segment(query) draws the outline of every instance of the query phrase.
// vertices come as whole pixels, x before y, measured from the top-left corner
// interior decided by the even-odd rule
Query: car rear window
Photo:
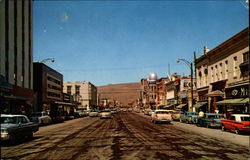
[[[241,117],[241,121],[250,121],[250,117]]]
[[[7,123],[16,124],[17,122],[17,117],[1,117],[1,124],[9,124]]]

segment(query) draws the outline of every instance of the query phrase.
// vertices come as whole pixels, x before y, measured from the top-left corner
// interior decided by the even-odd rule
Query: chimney
[[[205,47],[204,45],[204,54],[206,54],[209,50],[206,45]]]

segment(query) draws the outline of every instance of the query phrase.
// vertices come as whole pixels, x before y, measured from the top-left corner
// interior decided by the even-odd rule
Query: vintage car
[[[172,113],[172,119],[174,120],[178,120],[179,121],[180,120],[181,112],[182,111],[175,111],[175,109]]]
[[[93,110],[89,112],[89,117],[98,117],[98,111]]]
[[[204,126],[208,128],[211,127],[221,127],[220,121],[225,119],[223,115],[222,114],[212,113],[206,113],[205,112],[204,117],[198,118],[198,120],[196,125],[199,126]]]
[[[172,120],[172,111],[164,110],[156,110],[152,113],[151,117],[151,121],[154,123],[161,122],[170,123]]]
[[[60,122],[58,123],[65,121],[66,120],[66,116],[63,114],[57,113],[59,114],[56,114],[52,116],[51,115],[52,121],[52,122],[56,123]]]
[[[30,121],[34,122],[38,122],[40,125],[47,124],[51,123],[52,121],[51,117],[46,114],[46,112],[35,112],[31,114],[30,117]]]
[[[241,133],[242,132],[250,133],[250,115],[246,114],[233,114],[229,116],[228,120],[223,120],[219,123],[221,123],[221,129],[224,131],[228,130],[233,131],[237,134]]]
[[[196,112],[186,112],[182,114],[181,114],[180,118],[180,122],[191,123],[196,123],[197,121],[198,113]]]
[[[29,138],[33,137],[33,133],[38,131],[39,127],[39,124],[34,122],[30,122],[30,121],[27,116],[23,115],[15,115],[5,114],[1,114],[1,141],[8,141],[12,144],[14,144],[15,143],[17,139],[24,138]]]
[[[100,119],[104,119],[104,118],[108,119],[112,119],[112,114],[111,110],[103,110],[99,112],[99,115]]]
[[[150,109],[146,109],[144,112],[145,115],[151,116],[153,111]]]

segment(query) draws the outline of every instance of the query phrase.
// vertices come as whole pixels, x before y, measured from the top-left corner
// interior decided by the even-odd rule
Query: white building
[[[74,101],[76,101],[80,103],[80,108],[85,108],[88,110],[92,107],[98,106],[97,105],[97,90],[96,86],[95,86],[89,82],[83,81],[80,82],[78,81],[74,82],[64,82],[63,85],[63,92],[68,94],[73,95],[74,99]]]

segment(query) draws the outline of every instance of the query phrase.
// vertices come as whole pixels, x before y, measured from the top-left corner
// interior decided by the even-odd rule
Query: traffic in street
[[[151,122],[151,118],[142,113],[138,113],[131,111],[120,111],[110,119],[100,119],[100,117],[83,117],[55,124],[40,127],[38,132],[36,132],[31,140],[21,140],[14,145],[2,144],[1,149],[1,156],[3,160],[51,160],[64,160],[111,159],[115,160],[120,159],[204,159],[218,159],[247,160],[249,157],[249,145],[244,142],[249,141],[249,135],[238,135],[228,132],[224,132],[218,129],[204,128],[198,127],[192,124],[187,124],[173,121],[169,124],[164,123],[160,124],[155,124]],[[230,136],[240,140],[234,142],[230,140]]]

